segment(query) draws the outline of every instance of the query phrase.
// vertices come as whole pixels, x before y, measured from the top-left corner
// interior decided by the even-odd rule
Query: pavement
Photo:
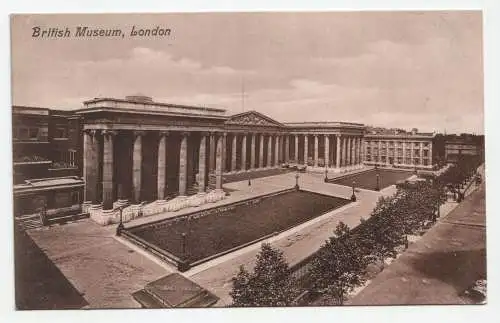
[[[442,210],[442,214],[449,214],[442,216],[439,220],[421,239],[414,243],[389,266],[373,279],[368,285],[349,301],[345,305],[411,305],[434,304],[472,304],[471,300],[462,296],[463,291],[469,287],[478,279],[486,279],[486,226],[485,203],[485,183],[476,188],[474,184],[469,188],[464,201],[454,207],[450,202],[445,206],[448,210]],[[450,206],[454,209],[448,213]],[[480,172],[485,172],[483,167]]]
[[[133,299],[130,294],[142,288],[145,284],[176,271],[173,267],[160,261],[155,257],[115,236],[115,226],[103,227],[87,219],[71,223],[40,228],[26,231],[31,238],[81,295],[88,304],[85,308],[135,308],[140,306]],[[342,221],[351,227],[358,225],[361,217],[368,217],[381,195],[392,195],[396,188],[392,186],[378,192],[359,189],[356,193],[357,201],[271,238],[269,242],[283,251],[289,263],[293,264],[307,257],[321,246],[332,234],[337,224]],[[225,306],[231,303],[229,292],[232,286],[232,278],[237,272],[240,264],[251,270],[260,247],[258,243],[196,267],[182,274],[211,291],[221,299],[215,306]],[[189,208],[176,212],[168,212],[131,221],[126,226],[157,220],[201,209],[214,207],[240,200],[292,187],[296,184],[295,173],[287,173],[279,175],[254,179],[250,187],[247,180],[225,184],[226,188],[230,189],[231,195],[221,201],[196,208]],[[352,188],[323,182],[323,174],[301,173],[298,184],[303,189],[350,199]]]

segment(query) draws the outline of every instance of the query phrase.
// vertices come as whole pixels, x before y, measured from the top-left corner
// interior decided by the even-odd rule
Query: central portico
[[[223,173],[234,173],[279,167],[283,164],[297,163],[307,165],[311,171],[341,171],[361,166],[361,140],[364,129],[363,124],[343,123],[304,123],[284,124],[255,111],[246,112],[227,117],[223,109],[178,105],[154,102],[149,96],[131,96],[124,99],[98,98],[84,102],[84,108],[77,111],[83,120],[84,174],[85,186],[84,211],[88,211],[93,219],[101,224],[116,223],[122,208],[124,221],[138,216],[178,210],[185,207],[194,206],[223,199],[225,194],[222,188]]]

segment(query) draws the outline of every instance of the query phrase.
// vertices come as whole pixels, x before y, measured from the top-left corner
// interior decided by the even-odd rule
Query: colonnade
[[[156,199],[161,201],[166,199],[167,191],[168,172],[172,172],[177,175],[177,188],[176,196],[187,196],[189,188],[193,188],[192,184],[196,183],[198,192],[206,192],[209,181],[209,175],[215,177],[213,189],[222,190],[222,169],[224,150],[225,135],[221,133],[158,131],[153,133],[146,131],[111,130],[85,130],[84,135],[84,178],[86,183],[84,200],[90,204],[96,205],[102,204],[104,210],[113,209],[113,204],[118,200],[129,200],[133,203],[140,203],[146,186],[154,183],[146,183],[143,178],[149,167],[153,167],[156,180]],[[131,177],[131,192],[116,184]],[[115,147],[116,141],[121,135],[130,139],[123,141],[132,147],[123,146]],[[145,164],[144,156],[146,152],[156,157],[155,161]],[[144,138],[149,135],[148,139],[153,138],[154,147],[150,144],[144,148]],[[169,136],[175,136],[174,145],[169,145]],[[131,161],[132,166],[128,167],[123,166]],[[196,136],[195,140],[189,140],[189,136]],[[198,147],[189,147],[188,143],[196,145]],[[207,153],[211,153],[210,162],[207,157]],[[175,169],[171,169],[168,165],[176,165]],[[195,175],[196,179],[191,181],[191,175]],[[195,151],[197,160],[192,160]],[[126,151],[130,151],[132,156],[128,155]],[[151,154],[148,150],[156,150]],[[177,159],[172,162],[172,156]],[[117,178],[118,172],[121,178]]]

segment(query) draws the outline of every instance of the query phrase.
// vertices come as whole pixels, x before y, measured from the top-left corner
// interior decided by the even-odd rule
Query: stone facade
[[[366,134],[364,124],[344,122],[319,122],[281,123],[256,111],[250,111],[230,116],[222,109],[176,105],[156,102],[147,97],[136,96],[124,99],[102,98],[86,101],[82,109],[71,111],[71,115],[81,124],[80,139],[82,148],[79,152],[82,159],[81,174],[85,182],[83,211],[88,212],[95,221],[102,224],[118,223],[120,211],[125,219],[214,202],[225,197],[225,193],[222,188],[223,174],[245,172],[280,167],[284,165],[301,165],[314,172],[344,172],[361,168],[365,164],[376,164],[412,166],[416,164],[426,167],[432,165],[432,138],[423,137],[401,138],[384,138]],[[409,150],[408,159],[399,160],[390,150],[392,145],[398,146],[399,141]],[[372,147],[377,147],[377,156]]]

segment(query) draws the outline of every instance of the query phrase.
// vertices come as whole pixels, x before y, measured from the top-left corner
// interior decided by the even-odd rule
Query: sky
[[[14,16],[11,21],[12,104],[64,109],[83,108],[82,102],[97,97],[123,98],[128,95],[143,94],[151,97],[156,101],[227,109],[228,115],[254,109],[282,122],[321,121],[361,122],[367,125],[452,133],[484,133],[483,90],[482,15],[480,11],[435,11],[431,12],[327,12],[305,13],[228,13],[77,15],[36,15]],[[69,28],[73,32],[77,26],[108,29],[121,28],[126,35],[122,38],[32,38],[33,26],[44,28]],[[169,37],[129,37],[129,31],[133,28],[153,28],[157,26],[172,29]]]

